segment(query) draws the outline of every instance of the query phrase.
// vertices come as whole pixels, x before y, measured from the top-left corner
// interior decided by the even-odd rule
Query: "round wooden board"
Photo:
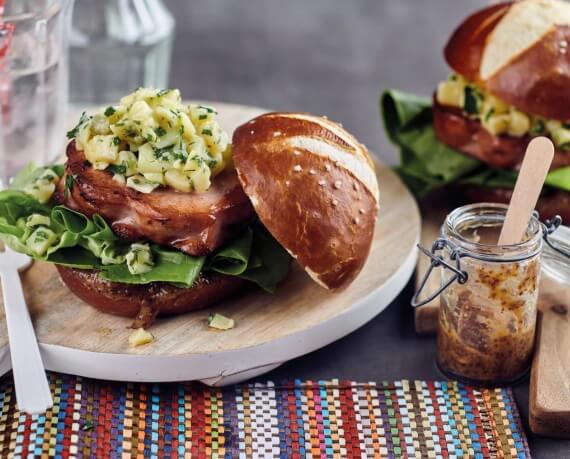
[[[377,171],[381,194],[381,208],[370,255],[365,267],[353,284],[341,293],[331,293],[318,286],[296,265],[274,295],[255,289],[242,296],[207,309],[175,317],[158,320],[151,330],[156,339],[152,343],[135,348],[128,346],[131,320],[101,313],[75,297],[62,283],[52,265],[37,262],[22,275],[27,303],[31,311],[45,365],[50,370],[109,380],[152,381],[199,380],[212,385],[234,383],[265,372],[288,360],[320,348],[355,330],[378,314],[396,297],[410,278],[416,263],[416,246],[420,232],[420,216],[415,200],[394,173],[386,166],[378,164]],[[218,110],[221,123],[229,133],[238,125],[265,111],[257,108],[217,103],[212,103]],[[236,328],[222,332],[209,329],[206,320],[210,312],[218,312],[235,319]],[[3,306],[0,317],[0,372],[10,370],[10,363]]]

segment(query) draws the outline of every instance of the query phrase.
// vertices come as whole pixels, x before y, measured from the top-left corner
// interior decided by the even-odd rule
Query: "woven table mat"
[[[451,382],[400,381],[377,383],[358,383],[347,381],[298,381],[277,385],[271,383],[212,388],[194,383],[161,384],[114,383],[52,373],[49,378],[55,405],[44,415],[25,416],[16,409],[14,388],[10,377],[0,379],[0,457],[141,457],[297,458],[306,457],[323,458],[414,457],[525,458],[530,456],[511,389],[477,389]]]

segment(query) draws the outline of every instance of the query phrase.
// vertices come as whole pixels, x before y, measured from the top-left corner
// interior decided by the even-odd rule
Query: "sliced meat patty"
[[[530,136],[516,137],[508,135],[493,135],[482,126],[480,122],[466,117],[459,108],[440,105],[434,98],[433,105],[433,122],[435,133],[439,140],[445,144],[455,149],[473,157],[495,168],[504,169],[519,169],[527,147],[532,138]],[[554,169],[570,165],[570,153],[556,148],[553,162],[551,168]]]
[[[65,178],[60,181],[55,197],[58,202],[89,217],[96,213],[103,217],[118,236],[130,240],[148,240],[157,244],[171,246],[191,255],[198,256],[207,255],[236,235],[255,218],[255,213],[239,182],[234,170],[224,171],[213,180],[210,189],[203,193],[183,193],[170,188],[160,188],[148,194],[142,193],[116,182],[108,172],[94,169],[86,159],[83,153],[75,148],[75,142],[71,141],[67,148],[66,176],[74,176],[69,192],[65,190]]]

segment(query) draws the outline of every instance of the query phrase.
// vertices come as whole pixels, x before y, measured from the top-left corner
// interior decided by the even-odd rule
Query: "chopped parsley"
[[[486,123],[487,122],[488,122],[491,117],[494,113],[494,109],[495,108],[491,107],[486,114],[484,119]]]
[[[73,175],[67,175],[65,179],[64,188],[64,198],[68,198],[70,194],[75,181],[75,176]]]
[[[48,234],[45,230],[41,229],[37,229],[35,233],[35,240],[36,242],[40,242],[44,241],[48,239]]]
[[[480,104],[482,101],[483,95],[475,88],[470,86],[466,86],[464,90],[465,100],[463,109],[467,114],[474,115],[478,114],[480,111]]]
[[[212,107],[202,106],[201,105],[197,107],[206,110],[207,112],[208,113],[213,114],[211,113],[217,114],[217,113]]]
[[[170,162],[178,161],[182,161],[182,162],[186,160],[187,155],[183,148],[175,146],[171,146],[154,150],[154,155],[157,160],[165,161]]]
[[[69,139],[73,139],[77,136],[79,131],[83,124],[87,122],[87,121],[91,118],[87,116],[86,112],[83,112],[77,125],[71,130],[67,132],[67,138]]]
[[[171,89],[164,89],[162,90],[161,90],[157,93],[157,97],[161,97],[167,94],[173,90]]]
[[[202,114],[200,115],[199,116],[199,120],[205,120],[209,117],[208,116],[207,114]]]
[[[201,131],[203,135],[205,135],[212,136],[213,134],[211,129],[204,129]]]
[[[167,131],[163,128],[160,125],[159,127],[154,130],[154,131],[158,137],[162,137],[166,135],[167,133]]]
[[[126,164],[117,165],[113,164],[111,164],[105,169],[114,175],[125,175],[127,171],[127,167]]]
[[[104,112],[104,115],[107,117],[109,117],[116,113],[116,110],[111,106],[108,106]]]
[[[545,122],[541,119],[536,119],[532,126],[531,125],[530,134],[533,135],[540,135],[544,134],[546,129]]]
[[[117,146],[120,144],[120,140],[118,136],[117,138],[116,135],[113,139],[113,144]]]

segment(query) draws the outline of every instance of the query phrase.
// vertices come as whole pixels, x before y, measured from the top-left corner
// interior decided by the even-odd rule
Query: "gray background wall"
[[[381,89],[389,87],[430,94],[439,80],[446,77],[449,71],[442,58],[442,49],[452,30],[467,13],[491,2],[482,0],[210,0],[202,2],[186,0],[166,0],[167,4],[178,20],[170,85],[181,89],[185,97],[243,103],[277,110],[302,111],[326,115],[340,122],[380,157],[391,163],[397,160],[396,152],[388,143],[381,128],[378,107],[378,97]]]

